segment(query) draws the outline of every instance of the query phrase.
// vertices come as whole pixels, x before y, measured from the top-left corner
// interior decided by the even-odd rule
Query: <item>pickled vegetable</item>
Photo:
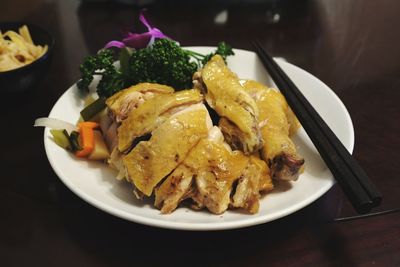
[[[71,149],[71,146],[68,133],[65,129],[59,130],[53,129],[49,131],[52,135],[56,144],[65,149]]]

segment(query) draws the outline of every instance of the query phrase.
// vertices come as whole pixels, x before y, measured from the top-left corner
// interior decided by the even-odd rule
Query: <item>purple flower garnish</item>
[[[115,47],[120,48],[129,47],[137,49],[143,48],[149,46],[153,44],[156,38],[160,39],[163,38],[170,38],[164,34],[157,28],[151,27],[144,16],[143,12],[140,12],[139,20],[148,28],[148,32],[142,33],[134,33],[128,32],[124,37],[122,41],[114,41],[116,40],[111,41],[105,45],[105,48]]]

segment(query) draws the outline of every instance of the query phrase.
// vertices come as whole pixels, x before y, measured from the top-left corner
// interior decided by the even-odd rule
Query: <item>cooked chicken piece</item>
[[[124,120],[128,115],[130,111],[136,108],[142,103],[146,100],[155,96],[159,94],[170,94],[174,92],[174,89],[171,87],[159,84],[151,83],[140,83],[120,91],[107,99],[106,104],[109,110],[116,122],[120,122]]]
[[[122,156],[123,154],[119,152],[117,148],[114,148],[108,160],[108,164],[114,169],[118,171],[118,176],[117,174],[116,179],[121,180],[127,177],[126,169],[124,165],[122,160]]]
[[[261,151],[262,157],[268,164],[271,170],[271,176],[276,179],[287,180],[297,180],[301,169],[304,163],[304,159],[298,154],[295,145],[289,136],[290,132],[295,132],[299,125],[297,120],[291,111],[284,97],[278,90],[266,87],[266,86],[254,81],[243,81],[243,87],[254,97],[260,112],[258,119],[260,123],[262,135],[264,140],[264,144]]]
[[[193,169],[185,165],[185,160],[175,169],[155,191],[155,206],[160,209],[162,213],[171,213],[178,206],[180,202],[187,198],[192,197],[198,196],[197,192],[192,182],[194,177],[197,172],[197,168]],[[223,143],[224,138],[218,127],[215,126],[211,128],[208,134],[208,139],[214,142],[219,143]],[[196,153],[197,150],[194,148],[190,153]],[[200,142],[196,146],[200,146],[204,143]],[[228,148],[230,150],[229,145]]]
[[[233,122],[224,117],[223,117],[219,119],[218,125],[219,127],[223,133],[226,141],[232,148],[233,149],[238,150],[242,150],[243,152],[244,147],[242,146],[243,142],[242,142],[244,135],[243,131],[236,126]]]
[[[198,192],[197,196],[193,199],[197,202],[202,204],[200,205],[205,207],[211,212],[215,214],[221,214],[226,211],[229,206],[230,202],[230,196],[232,189],[233,180],[224,181],[226,180],[220,181],[214,173],[210,171],[204,170],[197,175],[196,180],[196,185]]]
[[[106,103],[108,116],[103,116],[100,121],[101,128],[107,145],[110,151],[112,151],[110,159],[108,161],[111,167],[119,171],[117,178],[122,179],[125,175],[126,171],[122,163],[122,153],[117,149],[118,141],[118,133],[117,131],[120,126],[122,121],[126,119],[130,113],[148,100],[156,96],[171,94],[175,91],[173,88],[168,86],[152,83],[140,83],[120,91],[107,99]]]
[[[159,187],[155,189],[155,200],[154,205],[161,210],[161,213],[165,214],[170,213],[176,209],[180,202],[189,197],[191,191],[194,172],[192,170],[183,164],[180,164],[165,180]]]
[[[214,109],[219,115],[230,123],[230,127],[222,129],[227,142],[231,145],[233,149],[240,149],[246,154],[250,154],[262,147],[262,138],[257,120],[258,114],[258,109],[254,100],[246,91],[239,82],[237,75],[230,70],[226,65],[222,57],[216,54],[203,68],[201,72],[197,72],[193,77],[195,86],[204,92],[206,100],[210,107]]]
[[[275,90],[278,94],[282,94],[277,90],[272,88],[268,88],[268,87],[256,81],[252,80],[240,80],[240,83],[244,86],[245,90],[249,93],[254,100],[255,100],[260,112],[261,112],[259,101],[259,100],[265,96],[265,90]],[[289,126],[289,136],[293,136],[301,126],[301,125],[296,116],[293,112],[291,108],[286,103],[287,107],[285,110],[285,112]],[[266,122],[266,120],[259,122],[261,128],[263,127]]]
[[[184,160],[165,180],[155,191],[155,206],[161,209],[161,213],[171,213],[178,205],[182,201],[190,197],[194,202],[194,208],[199,209],[205,207],[213,213],[217,214],[221,214],[228,208],[230,203],[234,207],[247,209],[250,213],[257,213],[259,205],[260,191],[267,191],[272,190],[273,186],[266,163],[254,156],[246,156],[240,151],[232,151],[229,146],[224,141],[223,135],[218,127],[214,126],[209,132],[207,139],[203,139],[190,151],[188,156]],[[233,198],[231,198],[232,192],[234,192]]]
[[[154,130],[149,141],[145,141],[139,142],[137,146],[133,148],[131,152],[123,157],[123,163],[126,168],[128,174],[128,178],[136,187],[140,191],[147,196],[151,195],[155,186],[181,163],[190,151],[202,138],[207,137],[208,131],[211,126],[211,122],[207,110],[203,104],[195,104],[171,116]]]
[[[146,101],[129,114],[127,118],[122,121],[121,125],[118,129],[118,147],[119,151],[123,152],[130,148],[134,140],[139,137],[151,133],[156,127],[162,123],[172,115],[180,110],[185,108],[192,104],[198,103],[202,101],[203,97],[199,91],[193,89],[191,90],[185,90],[170,94],[157,95]]]
[[[232,151],[222,142],[215,142],[209,139],[202,139],[199,143],[190,153],[183,163],[195,172],[195,187],[196,189],[192,198],[196,202],[198,207],[204,206],[213,213],[220,214],[224,212],[228,207],[230,203],[230,196],[232,189],[233,183],[239,178],[249,161],[249,158],[239,151]]]
[[[117,133],[117,129],[122,121],[127,118],[129,113],[145,102],[147,100],[155,96],[159,95],[172,94],[175,90],[171,87],[153,83],[140,83],[120,91],[110,97],[106,101],[108,116],[102,116],[100,123],[103,134],[104,134],[106,143],[110,151],[113,151],[118,142]]]
[[[110,151],[114,150],[114,148],[116,148],[118,144],[117,130],[119,126],[120,125],[116,122],[113,122],[105,133],[105,139],[107,143],[108,147]]]
[[[242,208],[253,214],[259,211],[260,193],[273,190],[272,178],[287,180],[296,180],[304,161],[297,153],[296,148],[289,136],[296,131],[300,124],[279,91],[269,88],[253,81],[240,81],[236,75],[228,69],[221,57],[216,55],[206,64],[202,70],[194,75],[195,83],[200,90],[193,89],[176,92],[170,87],[156,84],[144,83],[126,89],[109,98],[106,103],[112,120],[103,121],[102,128],[110,146],[114,148],[108,162],[119,171],[118,179],[124,178],[135,186],[134,193],[139,197],[155,195],[154,205],[164,213],[169,213],[175,210],[183,200],[192,199],[196,208],[207,208],[211,213],[220,214],[230,207]],[[203,95],[199,92],[202,91],[209,106],[219,114],[219,127],[213,126],[209,113],[203,102]]]
[[[270,176],[269,169],[266,163],[254,156],[250,156],[250,161],[237,183],[236,190],[232,198],[232,206],[238,208],[243,208],[253,214],[258,213],[259,207],[260,191],[269,191],[273,189],[273,184]]]
[[[251,164],[254,165],[256,171],[258,172],[252,172],[256,175],[259,175],[259,184],[258,188],[259,192],[263,192],[264,193],[270,191],[274,188],[274,186],[271,175],[270,174],[270,170],[268,166],[265,161],[261,159],[257,156],[252,155],[250,159]]]

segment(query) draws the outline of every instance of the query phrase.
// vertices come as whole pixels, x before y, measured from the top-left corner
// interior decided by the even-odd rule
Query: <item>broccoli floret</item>
[[[123,76],[120,71],[119,71],[114,67],[109,66],[111,67],[106,68],[99,83],[97,87],[97,92],[100,97],[109,97],[116,93],[117,92],[129,86],[131,86],[130,85]]]
[[[176,42],[169,39],[159,39],[154,42],[152,46],[135,51],[131,56],[129,63],[129,78],[132,83],[147,82],[153,82],[168,85],[176,89],[181,89],[190,88],[192,85],[192,74],[198,69],[198,65],[194,62],[191,62],[189,54],[179,46]]]
[[[217,54],[221,55],[224,59],[226,62],[227,57],[234,54],[232,47],[224,42],[220,42],[218,45],[217,50],[215,54]]]
[[[116,92],[126,87],[127,83],[121,72],[115,68],[113,64],[114,60],[114,52],[109,49],[101,50],[95,55],[87,57],[84,61],[80,66],[80,69],[82,77],[78,82],[77,85],[80,90],[88,90],[89,86],[93,80],[93,75],[102,75],[101,79],[97,87],[97,92],[99,96],[108,97],[112,95]]]
[[[212,53],[205,55],[192,51],[188,50],[184,50],[188,55],[196,60],[199,66],[203,65],[204,66],[214,55],[219,54],[224,60],[226,64],[226,61],[227,57],[234,54],[232,47],[224,42],[220,42],[218,45],[217,50],[213,53]]]
[[[232,47],[224,42],[220,42],[218,45],[217,50],[213,53],[206,55],[202,61],[202,64],[205,65],[214,55],[219,54],[224,60],[226,64],[226,61],[227,57],[234,54]]]

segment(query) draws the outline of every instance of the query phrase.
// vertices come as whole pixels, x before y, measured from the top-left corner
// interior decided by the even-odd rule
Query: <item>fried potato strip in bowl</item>
[[[48,49],[47,45],[42,46],[34,44],[28,28],[26,25],[19,28],[18,33],[14,31],[6,31],[4,34],[0,29],[0,72],[8,71],[22,67],[31,63],[46,53]]]

